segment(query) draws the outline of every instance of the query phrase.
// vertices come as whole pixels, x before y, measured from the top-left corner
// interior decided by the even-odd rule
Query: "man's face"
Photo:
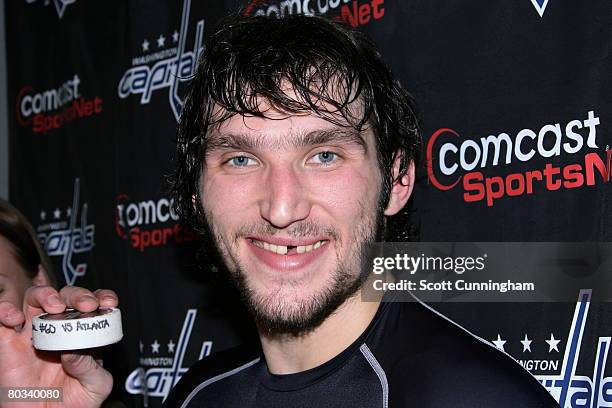
[[[381,176],[377,163],[375,141],[371,130],[358,133],[350,127],[340,127],[314,115],[288,116],[277,111],[266,113],[274,116],[276,120],[234,115],[209,134],[201,184],[202,203],[208,224],[227,267],[240,288],[260,328],[276,333],[300,333],[316,326],[362,285],[361,258],[364,243],[376,240],[381,228],[382,210],[379,205],[381,190]]]

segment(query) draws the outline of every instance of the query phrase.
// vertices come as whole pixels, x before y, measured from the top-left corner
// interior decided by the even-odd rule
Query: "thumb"
[[[61,354],[61,361],[65,372],[80,382],[86,392],[94,399],[99,399],[101,403],[112,391],[113,381],[112,375],[99,364],[96,361],[91,355],[72,352],[66,352]]]

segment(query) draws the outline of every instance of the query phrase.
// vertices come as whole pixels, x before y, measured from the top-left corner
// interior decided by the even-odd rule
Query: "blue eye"
[[[245,167],[249,165],[250,164],[249,162],[251,159],[245,156],[236,156],[229,160],[230,164],[236,167]]]
[[[324,165],[330,164],[338,157],[337,154],[329,151],[324,151],[319,153],[314,156],[318,162]]]

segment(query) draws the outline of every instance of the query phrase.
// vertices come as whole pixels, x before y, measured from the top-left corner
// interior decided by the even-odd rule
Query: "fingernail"
[[[58,295],[53,295],[48,298],[48,302],[53,306],[59,306],[63,305],[63,303],[59,297]]]

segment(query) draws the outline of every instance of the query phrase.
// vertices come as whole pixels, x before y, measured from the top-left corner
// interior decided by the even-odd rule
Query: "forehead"
[[[339,77],[323,85],[314,80],[310,83],[312,94],[305,94],[297,91],[292,83],[285,78],[280,81],[279,90],[282,95],[289,100],[294,102],[300,111],[285,110],[283,106],[284,102],[279,100],[272,100],[262,96],[257,96],[246,103],[248,109],[263,114],[264,118],[250,113],[236,114],[231,114],[219,105],[215,104],[212,111],[212,119],[222,119],[210,128],[208,136],[228,134],[248,134],[259,135],[263,134],[271,136],[305,133],[315,130],[324,129],[355,129],[355,124],[360,123],[364,113],[363,98],[356,96],[353,90],[338,86]],[[314,95],[324,95],[323,97]]]
[[[205,150],[207,156],[219,151],[228,150],[253,150],[278,152],[324,145],[344,146],[346,148],[357,148],[366,154],[371,148],[374,138],[369,136],[370,130],[359,131],[352,126],[340,123],[335,124],[316,115],[305,115],[286,115],[264,118],[252,116],[235,115],[225,122],[220,124],[214,132],[210,132],[207,138]]]
[[[13,279],[20,274],[26,275],[20,266],[15,258],[12,245],[2,236],[0,236],[0,279]]]
[[[314,130],[342,128],[314,114],[305,114],[295,115],[284,113],[277,111],[268,111],[265,118],[248,115],[244,115],[236,114],[222,122],[212,130],[210,136],[229,134],[244,134],[278,136],[285,136],[289,134],[294,134],[303,133]]]
[[[0,259],[2,259],[10,257],[14,257],[13,252],[13,247],[11,244],[4,236],[0,235]]]

